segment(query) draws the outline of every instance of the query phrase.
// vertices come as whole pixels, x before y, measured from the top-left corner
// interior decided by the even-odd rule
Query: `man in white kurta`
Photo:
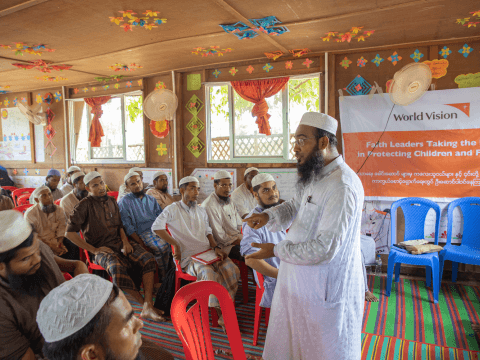
[[[60,189],[62,192],[64,196],[71,192],[72,191],[74,187],[72,183],[72,176],[76,173],[81,172],[80,168],[76,166],[72,166],[67,169],[67,174],[65,179],[65,183],[63,185]]]
[[[68,220],[70,216],[73,212],[74,207],[84,198],[89,195],[87,190],[86,192],[85,185],[83,180],[86,174],[80,171],[73,174],[70,179],[73,185],[73,189],[66,195],[62,198],[60,202],[60,207],[64,210],[66,219]]]
[[[277,231],[285,228],[293,221],[285,240],[276,245],[270,244],[252,244],[262,249],[246,258],[259,258],[276,256],[281,260],[263,356],[265,360],[285,360],[289,359],[316,360],[320,359],[357,360],[361,355],[361,329],[365,295],[360,248],[360,236],[361,214],[364,197],[363,187],[355,172],[346,164],[335,148],[337,121],[325,114],[305,113],[295,134],[295,151],[299,176],[298,190],[294,198],[280,205],[245,219],[252,228],[259,228],[267,223],[268,230]]]
[[[258,169],[254,167],[250,167],[245,170],[244,177],[244,183],[234,190],[231,196],[232,201],[236,204],[237,208],[239,209],[240,215],[243,218],[251,212],[256,206],[257,202],[253,193],[252,184],[252,180],[258,173]]]

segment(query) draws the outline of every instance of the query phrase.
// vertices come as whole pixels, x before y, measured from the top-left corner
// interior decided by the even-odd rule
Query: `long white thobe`
[[[360,248],[360,237],[361,215],[364,198],[363,186],[355,173],[344,162],[340,156],[323,168],[320,174],[308,185],[298,190],[295,198],[278,206],[265,211],[271,217],[266,227],[271,231],[284,230],[294,218],[285,240],[276,245],[274,249],[275,255],[281,260],[263,356],[264,360],[316,360],[321,359],[352,360],[361,359],[361,329],[364,304],[364,284]]]
[[[76,204],[80,202],[76,196],[73,191],[71,191],[61,199],[60,203],[60,207],[64,210],[67,221],[73,212],[73,210]]]

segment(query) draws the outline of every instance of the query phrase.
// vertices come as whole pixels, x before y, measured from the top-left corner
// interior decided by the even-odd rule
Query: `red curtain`
[[[252,109],[252,116],[256,117],[256,123],[261,134],[271,135],[271,131],[269,123],[270,114],[268,114],[268,106],[265,99],[270,97],[276,94],[285,87],[290,77],[285,77],[281,78],[276,78],[260,80],[238,81],[231,81],[232,86],[239,96],[246,100],[254,103],[255,104]]]
[[[103,97],[86,98],[84,99],[85,103],[91,107],[91,113],[95,115],[91,123],[89,134],[89,139],[87,140],[91,142],[91,147],[100,147],[102,139],[100,138],[104,136],[103,129],[99,120],[103,113],[102,107],[101,106],[106,103],[111,99],[111,96],[101,96]]]

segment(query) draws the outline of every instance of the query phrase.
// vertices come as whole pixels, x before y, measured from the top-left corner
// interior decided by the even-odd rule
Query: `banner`
[[[364,185],[366,199],[389,199],[394,200],[405,197],[426,197],[447,201],[454,198],[480,195],[480,88],[429,91],[418,101],[408,106],[393,106],[388,94],[369,96],[349,96],[340,101],[340,117],[343,136],[345,162],[356,172],[361,168],[358,174]],[[374,151],[371,152],[384,130],[385,131]],[[390,121],[385,128],[390,113]]]

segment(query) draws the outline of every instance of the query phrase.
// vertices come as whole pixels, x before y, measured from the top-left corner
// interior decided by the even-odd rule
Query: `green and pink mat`
[[[439,297],[439,304],[434,305],[431,288],[425,288],[425,282],[403,279],[398,283],[393,284],[390,298],[385,296],[386,277],[369,276],[369,286],[380,300],[378,303],[366,303],[362,331],[362,360],[434,360],[468,360],[479,359],[480,349],[470,324],[480,324],[480,287],[457,285],[443,285]],[[252,345],[254,312],[255,286],[250,282],[249,287],[250,302],[246,305],[241,302],[241,284],[237,293],[236,306],[239,325],[246,354],[248,359],[260,360],[262,355],[266,331],[262,321],[257,347]],[[159,323],[144,321],[143,336],[154,341],[171,352],[176,359],[185,359],[182,345],[171,322]],[[228,338],[221,330],[211,329],[213,346],[217,351],[216,359],[232,359],[229,349]],[[135,311],[140,314],[141,308],[137,303],[132,302]]]

